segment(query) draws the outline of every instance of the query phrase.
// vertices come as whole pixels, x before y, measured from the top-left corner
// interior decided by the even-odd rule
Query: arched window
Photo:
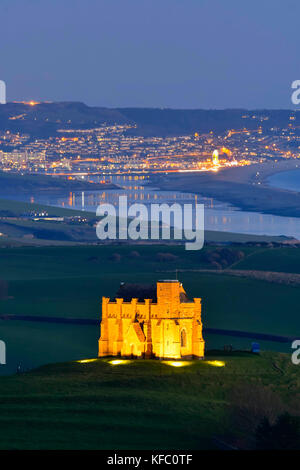
[[[186,333],[185,329],[182,329],[181,332],[181,347],[186,347],[187,340]]]

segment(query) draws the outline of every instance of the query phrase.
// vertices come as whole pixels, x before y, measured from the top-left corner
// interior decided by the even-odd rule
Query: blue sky
[[[82,101],[90,105],[118,107],[225,108],[231,107],[264,108],[291,108],[291,82],[300,78],[300,56],[298,51],[300,6],[300,0],[55,0],[0,0],[0,79],[7,81],[7,100],[27,100]]]

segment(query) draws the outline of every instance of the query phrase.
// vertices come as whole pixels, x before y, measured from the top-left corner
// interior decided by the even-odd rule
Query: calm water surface
[[[240,210],[228,204],[210,198],[202,197],[189,193],[162,191],[150,186],[147,179],[143,176],[115,176],[108,179],[119,185],[121,189],[75,192],[56,194],[33,194],[29,196],[19,196],[15,199],[23,200],[60,207],[95,212],[98,205],[102,202],[112,203],[117,206],[120,195],[127,195],[129,205],[135,203],[143,203],[147,205],[153,203],[181,203],[198,204],[203,203],[205,207],[205,229],[210,230],[259,235],[282,235],[300,238],[300,218],[284,217]],[[297,181],[300,189],[300,169],[271,176],[273,186],[280,177],[283,184],[289,180],[295,186]]]

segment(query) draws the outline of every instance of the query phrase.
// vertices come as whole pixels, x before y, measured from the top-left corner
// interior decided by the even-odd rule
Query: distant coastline
[[[172,174],[166,176],[156,175],[152,178],[152,182],[162,190],[173,190],[198,194],[202,196],[214,198],[222,202],[229,203],[242,210],[289,217],[300,217],[300,193],[293,191],[271,187],[267,179],[275,174],[300,168],[300,162],[288,160],[274,163],[273,162],[226,169],[220,171],[216,173],[191,173],[187,174],[181,173]]]
[[[57,193],[61,191],[79,191],[117,189],[118,185],[111,183],[93,183],[85,181],[75,180],[77,179],[68,180],[50,175],[28,174],[21,175],[21,174],[9,172],[9,173],[1,171],[0,174],[0,181],[1,193],[7,195],[18,193],[23,194],[30,194],[37,192]]]

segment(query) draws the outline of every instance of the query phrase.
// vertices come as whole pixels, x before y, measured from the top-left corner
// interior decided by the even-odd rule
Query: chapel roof
[[[125,283],[121,283],[119,288],[114,298],[123,298],[125,302],[130,302],[133,298],[137,298],[139,302],[142,302],[146,299],[150,299],[154,302],[157,302],[157,294],[156,285],[150,284],[143,284]]]
[[[126,302],[130,302],[133,298],[137,298],[139,302],[143,302],[146,299],[151,299],[153,303],[157,303],[157,288],[155,284],[148,284],[128,283],[122,282],[115,296],[114,300],[117,298],[122,298]],[[180,294],[180,303],[187,303],[191,302],[183,288]],[[169,280],[164,282],[170,282]],[[171,282],[176,282],[175,280]]]

